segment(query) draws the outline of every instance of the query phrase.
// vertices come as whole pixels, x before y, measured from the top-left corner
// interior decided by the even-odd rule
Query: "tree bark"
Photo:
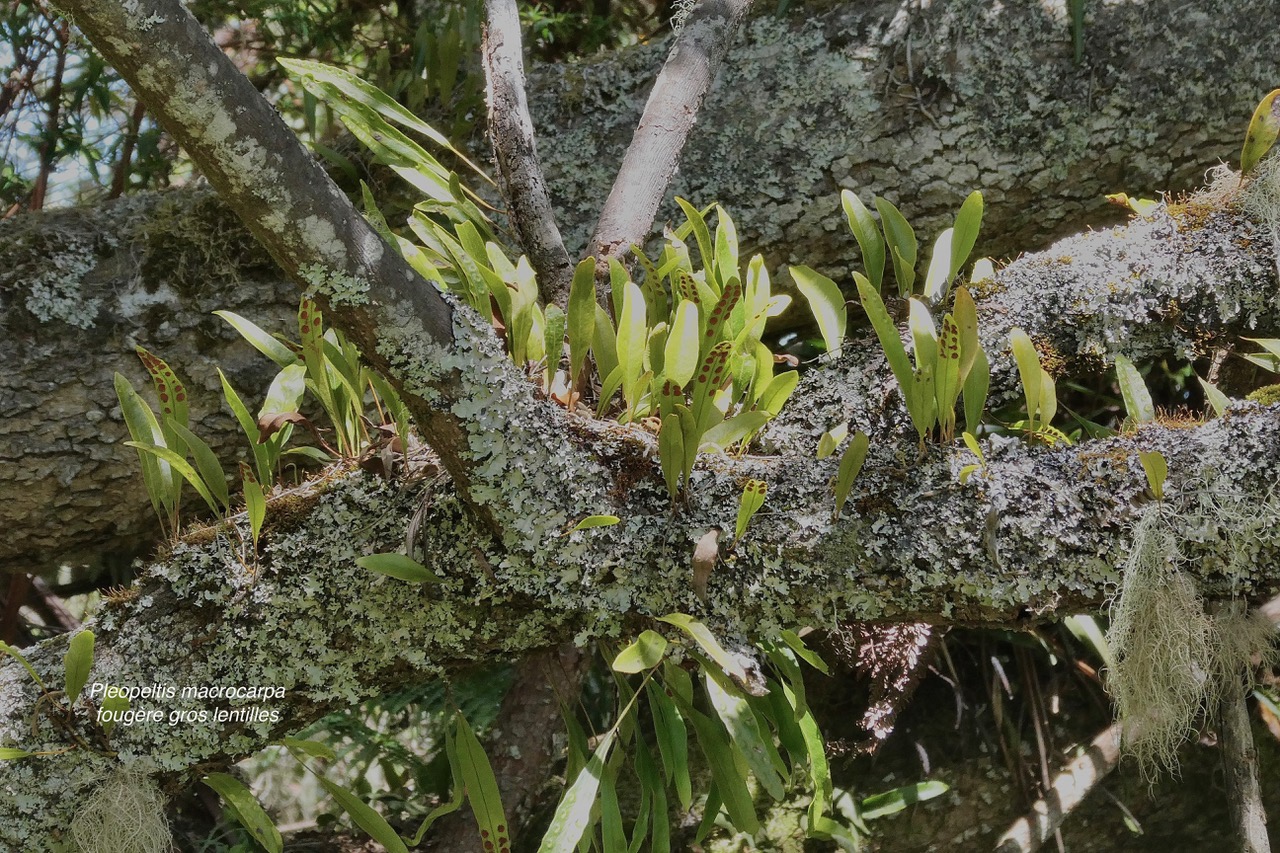
[[[1274,57],[1270,39],[1252,36],[1280,28],[1280,6],[1212,0],[1178,14],[1159,14],[1141,2],[1097,4],[1088,9],[1083,63],[1076,65],[1063,6],[969,0],[923,4],[878,1],[797,8],[788,18],[762,15],[745,23],[699,113],[658,221],[681,222],[672,194],[702,206],[716,200],[733,214],[745,252],[763,252],[772,267],[785,262],[804,263],[830,273],[847,268],[857,257],[856,245],[840,221],[839,190],[852,188],[868,203],[873,191],[899,204],[914,227],[929,239],[950,223],[968,191],[982,189],[988,205],[979,252],[999,258],[1034,249],[1089,225],[1113,224],[1123,216],[1103,196],[1118,191],[1147,196],[1193,189],[1218,158],[1236,163],[1252,109],[1274,85]],[[531,78],[531,111],[543,146],[542,162],[571,255],[589,246],[590,214],[607,192],[646,101],[652,73],[671,45],[665,38],[612,56],[535,70]],[[1218,24],[1249,19],[1249,28]]]
[[[643,245],[650,235],[658,207],[665,196],[702,105],[752,0],[698,0],[677,36],[655,82],[603,208],[587,250],[597,259],[599,289],[608,291],[608,260],[622,258],[635,245]]]
[[[502,192],[508,207],[508,216],[538,278],[540,295],[545,303],[556,302],[561,295],[567,295],[572,275],[572,265],[561,238],[540,165],[525,90],[525,78],[518,11],[514,0],[485,0],[486,24],[483,46],[490,136]]]
[[[257,703],[281,718],[195,725],[141,724],[117,728],[108,743],[82,723],[87,747],[0,765],[0,843],[34,851],[69,821],[86,791],[120,763],[152,775],[219,766],[319,717],[407,679],[438,677],[474,661],[615,633],[649,616],[676,610],[698,614],[724,637],[748,636],[767,625],[829,624],[831,618],[1015,625],[1099,606],[1113,587],[1128,544],[1127,526],[1150,498],[1136,449],[1159,450],[1169,462],[1164,500],[1186,520],[1184,549],[1206,599],[1268,596],[1280,586],[1280,502],[1271,486],[1280,474],[1280,407],[1243,404],[1200,426],[1151,424],[1130,435],[1050,449],[991,439],[983,469],[961,484],[957,472],[977,460],[959,446],[929,446],[920,457],[875,344],[854,342],[839,363],[809,374],[797,396],[797,415],[771,432],[779,455],[703,459],[684,502],[673,516],[648,432],[584,419],[573,420],[574,446],[562,445],[558,462],[570,471],[580,447],[601,455],[617,473],[613,485],[590,481],[567,496],[550,493],[523,507],[529,519],[501,544],[473,520],[453,487],[422,471],[398,483],[342,472],[270,501],[262,545],[255,553],[245,518],[188,532],[151,566],[139,587],[113,601],[91,624],[99,639],[91,680],[123,686],[271,686],[286,691],[281,700]],[[1061,339],[1088,353],[1091,328],[1124,328],[1140,310],[1153,331],[1135,334],[1126,345],[1157,347],[1162,316],[1147,316],[1167,287],[1179,293],[1182,321],[1220,330],[1247,324],[1256,335],[1275,333],[1280,310],[1268,244],[1231,238],[1254,226],[1229,213],[1180,225],[1167,212],[1110,233],[1087,235],[1018,261],[996,277],[978,315],[995,364],[1006,361],[993,337],[1008,323],[1033,328],[1051,289],[1075,308],[1055,315]],[[877,400],[878,409],[853,418],[872,434],[872,451],[840,520],[827,490],[838,460],[813,458],[815,437],[851,399]],[[24,670],[9,660],[0,665],[0,742],[28,750],[58,750],[69,736],[32,708],[37,696]],[[745,478],[768,480],[768,501],[744,538],[727,548],[701,603],[688,564],[694,544],[712,525],[728,530]],[[421,546],[443,584],[413,587],[354,567],[356,556],[401,549],[407,519],[426,502]],[[1123,246],[1155,273],[1108,299],[1122,271],[1094,258]],[[64,637],[30,649],[32,662],[48,683],[60,684]],[[623,519],[617,526],[567,533],[578,518],[605,511]],[[1188,246],[1199,246],[1220,274],[1204,276]],[[1013,393],[1008,368],[992,372],[995,394]],[[139,700],[136,707],[171,711],[177,702]]]

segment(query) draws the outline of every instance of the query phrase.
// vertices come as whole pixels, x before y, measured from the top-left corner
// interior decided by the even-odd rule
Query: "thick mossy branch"
[[[125,600],[108,606],[91,625],[99,637],[92,680],[121,685],[283,687],[286,698],[264,704],[282,718],[229,725],[155,723],[116,728],[111,744],[118,760],[81,751],[0,764],[0,843],[32,851],[68,820],[80,795],[118,761],[146,772],[176,771],[235,759],[327,713],[409,680],[437,677],[475,661],[524,652],[568,639],[618,635],[644,617],[677,610],[699,614],[725,636],[763,634],[802,624],[826,626],[851,618],[1008,625],[1099,606],[1118,581],[1133,522],[1149,499],[1136,449],[1159,449],[1169,460],[1168,511],[1194,513],[1205,490],[1245,505],[1267,501],[1280,468],[1280,409],[1250,406],[1194,429],[1151,426],[1132,436],[1052,451],[1015,444],[990,448],[987,470],[959,484],[958,469],[974,460],[964,449],[935,448],[921,461],[910,444],[876,445],[840,522],[831,521],[833,458],[710,459],[696,471],[689,500],[672,514],[647,435],[620,429],[610,441],[630,486],[611,509],[622,523],[563,535],[543,527],[521,557],[501,548],[476,527],[445,484],[389,482],[360,473],[333,476],[305,513],[269,511],[261,552],[252,555],[242,519],[237,533],[199,534],[200,544],[175,544]],[[1193,544],[1195,578],[1205,598],[1264,597],[1280,587],[1280,527],[1252,531],[1247,560],[1235,560],[1234,530],[1199,529]],[[744,541],[723,548],[704,606],[694,593],[689,561],[695,541],[713,524],[728,529],[745,477],[768,479],[769,499]],[[35,691],[21,667],[9,660],[0,667],[0,743],[28,749],[57,749],[67,740],[37,713],[38,736],[31,733]],[[364,554],[402,549],[406,520],[425,502],[422,554],[445,583],[418,587],[361,570],[353,561]],[[32,649],[29,655],[48,683],[60,683],[63,639]],[[531,515],[555,511],[552,504],[527,507]]]

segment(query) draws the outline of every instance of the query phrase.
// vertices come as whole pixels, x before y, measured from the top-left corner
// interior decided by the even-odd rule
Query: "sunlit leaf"
[[[760,480],[752,479],[747,481],[740,500],[735,529],[735,540],[740,540],[746,531],[751,519],[763,504],[767,493],[767,482]]]
[[[1280,133],[1280,89],[1275,89],[1265,96],[1255,109],[1249,125],[1241,155],[1241,174],[1245,175],[1251,172],[1272,147]]]
[[[838,518],[850,493],[853,483],[861,470],[869,448],[869,439],[866,433],[860,430],[855,433],[849,445],[842,455],[835,483],[835,507],[834,516]]]
[[[817,322],[828,352],[835,352],[841,347],[846,332],[847,318],[844,296],[834,281],[806,266],[791,266],[790,271],[791,275],[801,293],[805,296]]]
[[[1155,408],[1149,391],[1140,373],[1132,362],[1123,355],[1117,355],[1115,360],[1117,379],[1129,418],[1135,423],[1147,423],[1155,420]]]
[[[727,653],[708,628],[702,623],[685,614],[679,613],[670,613],[657,619],[675,626],[689,635],[706,654],[728,674],[741,684],[747,682],[747,673],[741,664]]]
[[[616,727],[601,738],[590,759],[561,799],[538,849],[538,853],[573,853],[586,829],[590,824],[592,812],[601,780],[605,773],[605,762],[615,740],[616,732]]]
[[[1139,451],[1139,456],[1153,494],[1157,500],[1163,500],[1163,487],[1167,477],[1168,469],[1165,457],[1159,451]]]
[[[859,245],[866,275],[874,288],[879,292],[881,288],[886,257],[885,244],[874,217],[853,191],[845,189],[841,195],[842,205],[850,227]]]
[[[267,333],[254,323],[230,311],[220,310],[213,313],[230,323],[248,342],[282,368],[298,363],[299,357],[293,350],[273,336]]]
[[[646,630],[640,636],[617,655],[611,665],[615,671],[630,674],[649,669],[660,663],[668,647],[668,641],[660,634],[651,630]]]

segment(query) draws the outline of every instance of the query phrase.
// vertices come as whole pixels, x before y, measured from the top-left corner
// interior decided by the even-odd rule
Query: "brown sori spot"
[[[482,838],[488,838],[489,834],[488,830],[482,829],[481,830],[481,834]]]
[[[169,395],[166,393],[162,393],[158,396],[162,404],[168,404],[169,400]]]
[[[185,402],[186,396],[183,391],[179,391],[176,395],[176,400],[179,402]]]
[[[500,824],[496,828],[499,833],[504,834],[506,833],[506,829],[505,825]],[[504,838],[499,839],[501,843],[508,843],[508,839]]]

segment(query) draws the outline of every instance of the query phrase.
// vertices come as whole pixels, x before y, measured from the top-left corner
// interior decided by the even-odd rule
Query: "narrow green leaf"
[[[679,628],[694,640],[709,657],[737,682],[746,683],[747,675],[741,664],[728,654],[705,625],[689,616],[681,613],[670,613],[664,616],[658,617],[659,621],[665,622]]]
[[[909,328],[913,342],[913,352],[916,369],[933,373],[937,361],[938,347],[938,335],[932,316],[924,302],[917,298],[913,297],[908,300],[909,306]]]
[[[973,364],[962,386],[965,414],[965,427],[968,432],[975,432],[980,424],[985,406],[989,388],[990,376],[990,367],[984,350],[978,345]]]
[[[358,566],[405,581],[417,583],[439,583],[443,580],[428,568],[412,558],[396,552],[388,552],[358,557],[355,562]]]
[[[715,259],[712,240],[705,213],[697,209],[686,200],[676,196],[677,203],[685,214],[696,240],[703,268],[710,275],[714,275]]]
[[[544,317],[543,347],[547,371],[553,375],[559,366],[565,341],[566,325],[566,315],[556,304],[546,306]]]
[[[844,297],[835,282],[806,266],[790,266],[790,273],[797,287],[807,300],[817,322],[828,352],[836,352],[842,344],[846,332],[847,322],[847,314]]]
[[[678,388],[684,388],[693,376],[698,365],[700,345],[699,337],[700,323],[698,305],[686,299],[681,299],[675,312],[673,324],[664,348],[663,365],[664,376]]]
[[[612,371],[603,378],[601,385],[600,398],[598,408],[598,416],[603,416],[603,412],[609,407],[613,397],[621,385],[622,381],[622,370],[620,366],[615,366]]]
[[[311,60],[301,59],[279,58],[278,62],[289,72],[307,82],[311,81],[328,85],[329,89],[310,89],[322,99],[331,92],[348,102],[376,112],[386,119],[421,134],[458,157],[477,174],[488,179],[484,172],[450,144],[447,137],[439,132],[378,88],[341,69]]]
[[[258,544],[265,519],[266,509],[265,493],[262,485],[253,478],[247,466],[242,466],[242,487],[246,503],[246,510],[250,524],[251,534],[255,548]]]
[[[456,740],[462,777],[477,825],[482,843],[491,843],[493,850],[509,849],[511,841],[507,823],[497,784],[488,758],[466,719],[459,712],[456,716]]]
[[[1040,421],[1036,418],[1041,398],[1040,382],[1043,371],[1033,343],[1028,335],[1020,329],[1014,328],[1010,334],[1010,343],[1021,378],[1031,431],[1035,431]]]
[[[820,460],[831,456],[848,434],[848,423],[840,423],[824,432],[820,437],[816,452],[816,458]]]
[[[837,519],[850,493],[852,485],[861,470],[869,448],[869,439],[866,433],[860,430],[855,433],[849,445],[842,455],[835,485],[835,516]]]
[[[1038,409],[1038,422],[1042,428],[1049,428],[1055,416],[1057,408],[1056,389],[1056,384],[1054,380],[1048,373],[1042,369],[1040,381],[1040,401]]]
[[[595,331],[596,292],[595,285],[595,258],[586,258],[577,265],[573,277],[568,302],[567,325],[571,366],[571,379],[576,382],[582,371]]]
[[[605,761],[614,742],[617,730],[615,726],[601,739],[587,764],[575,779],[560,801],[550,825],[539,846],[539,853],[572,853],[591,821],[592,810],[605,769]]]
[[[874,329],[884,351],[888,362],[900,387],[905,395],[912,382],[913,369],[911,365],[897,328],[888,314],[880,295],[866,278],[855,273],[855,280],[863,307]]]
[[[825,675],[831,675],[828,666],[818,654],[810,649],[796,632],[791,630],[784,630],[779,633],[780,637],[795,654],[811,666]]]
[[[245,785],[233,776],[223,773],[210,773],[202,778],[203,783],[218,793],[227,809],[236,821],[241,824],[268,853],[283,853],[283,841],[280,833],[255,796]]]
[[[450,767],[453,793],[450,799],[441,803],[424,818],[417,831],[407,845],[412,848],[417,847],[425,837],[430,828],[439,818],[457,811],[461,808],[465,798],[465,792],[455,735],[452,730],[446,728],[444,735],[446,757]]]
[[[64,660],[65,682],[65,691],[69,705],[74,705],[87,681],[93,662],[95,634],[89,630],[81,630],[71,640]]]
[[[1129,418],[1134,423],[1147,423],[1155,420],[1155,410],[1151,396],[1140,373],[1130,360],[1122,355],[1117,355],[1115,360],[1117,379]]]
[[[936,239],[931,252],[930,261],[925,278],[923,296],[933,305],[939,305],[946,296],[953,274],[950,269],[954,228],[946,228]]]
[[[959,372],[959,380],[962,384],[967,379],[981,347],[978,335],[978,328],[976,306],[967,287],[961,285],[956,291],[953,306],[953,317],[958,329],[960,353]]]
[[[650,749],[645,742],[641,732],[637,731],[637,749],[635,753],[635,767],[642,794],[642,807],[637,815],[636,827],[627,853],[670,853],[670,830],[669,811],[665,785],[660,777]],[[644,828],[651,818],[652,825],[648,846],[643,845],[646,839]]]
[[[610,526],[618,524],[620,519],[616,516],[605,514],[587,516],[573,527],[571,532],[594,528]]]
[[[628,847],[615,785],[616,770],[607,767],[601,779],[599,795],[601,827],[601,845],[604,850],[624,852]]]
[[[0,761],[11,760],[17,760],[29,757],[34,754],[29,751],[17,748],[0,747]]]
[[[1244,339],[1262,346],[1273,358],[1280,359],[1280,339],[1267,339],[1245,338]]]
[[[186,445],[191,455],[200,478],[220,505],[223,513],[230,510],[230,495],[225,472],[216,456],[208,444],[187,428],[175,422],[168,425]]]
[[[773,377],[768,384],[762,391],[757,402],[757,408],[774,416],[778,414],[798,385],[799,379],[799,373],[793,370],[784,372]]]
[[[904,298],[911,294],[914,280],[914,266],[918,259],[918,244],[913,230],[896,206],[881,197],[874,197],[874,204],[880,215],[882,228],[893,264],[898,285],[899,294]]]
[[[621,673],[634,674],[653,667],[660,663],[668,647],[668,641],[660,634],[651,630],[647,630],[618,654],[611,665],[614,670]]]
[[[653,718],[656,737],[665,775],[675,789],[677,803],[683,811],[688,811],[692,803],[692,792],[687,753],[688,747],[687,728],[669,688],[655,681],[651,681],[645,686]]]
[[[961,270],[971,254],[979,236],[984,210],[984,202],[981,193],[975,190],[963,202],[955,220],[954,236],[951,242],[950,275],[948,279],[953,279]]]
[[[1280,135],[1280,89],[1275,89],[1263,98],[1253,113],[1242,149],[1241,160],[1241,176],[1249,174],[1267,153]]]
[[[763,504],[767,493],[767,483],[761,480],[751,479],[746,482],[740,501],[735,528],[735,540],[740,540],[746,532],[751,519]]]
[[[771,736],[767,730],[762,733],[759,722],[749,704],[739,691],[722,676],[718,679],[710,670],[704,673],[704,683],[711,705],[727,731],[733,744],[741,751],[753,775],[770,796],[779,801],[785,797],[784,781],[771,760],[772,743],[766,745],[765,738]]]
[[[702,434],[699,448],[699,452],[722,452],[727,448],[747,438],[757,432],[772,417],[767,411],[751,411],[742,413],[713,426]]]
[[[664,417],[659,433],[659,452],[660,464],[669,493],[673,500],[677,496],[685,462],[685,453],[681,417],[675,412]]]
[[[616,333],[611,319],[606,311],[597,304],[594,308],[595,321],[594,325],[592,350],[598,374],[603,379],[608,377],[618,366]]]
[[[897,249],[904,260],[913,266],[918,259],[918,246],[914,231],[896,206],[884,198],[874,197],[874,204],[881,218],[881,223],[888,246]]]
[[[1139,456],[1153,494],[1157,500],[1164,500],[1163,487],[1167,477],[1168,469],[1165,457],[1159,451],[1139,451]]]
[[[166,447],[135,441],[127,441],[125,444],[144,452],[152,454],[167,464],[191,485],[214,513],[218,513],[221,508],[197,471],[183,457]]]
[[[878,293],[881,289],[886,256],[885,251],[885,244],[874,217],[853,191],[845,189],[841,195],[842,205],[850,227],[858,243],[867,277]]]
[[[355,823],[375,841],[384,847],[388,853],[408,853],[408,848],[400,837],[381,815],[353,793],[322,776],[317,775],[318,781]]]
[[[729,214],[718,204],[715,209],[717,214],[717,227],[715,235],[715,263],[717,278],[721,285],[726,287],[730,279],[738,276],[738,260],[739,248],[736,228]]]
[[[1206,400],[1212,408],[1216,416],[1221,417],[1230,404],[1230,399],[1215,385],[1197,376],[1197,379],[1201,386],[1204,392]]]
[[[164,442],[163,433],[151,409],[136,392],[127,378],[117,372],[114,376],[114,387],[121,406],[121,411],[131,437],[134,441],[157,445]],[[169,523],[176,500],[170,468],[157,457],[139,449],[139,456],[145,488],[158,518],[165,524]]]
[[[759,831],[759,822],[751,795],[743,775],[738,769],[738,756],[719,723],[693,709],[686,709],[685,713],[695,730],[699,746],[706,757],[729,819],[737,830],[752,835]]]
[[[337,761],[337,756],[332,747],[320,741],[295,738],[287,736],[281,740],[281,744],[292,751],[296,751],[308,756],[329,761]]]
[[[267,333],[254,323],[233,312],[222,310],[212,312],[229,323],[252,345],[282,368],[298,363],[299,357],[293,350],[273,336]]]
[[[879,794],[870,796],[862,800],[860,812],[862,819],[867,821],[894,814],[903,810],[910,805],[932,799],[945,793],[950,790],[949,786],[939,781],[927,781],[903,787]]]

